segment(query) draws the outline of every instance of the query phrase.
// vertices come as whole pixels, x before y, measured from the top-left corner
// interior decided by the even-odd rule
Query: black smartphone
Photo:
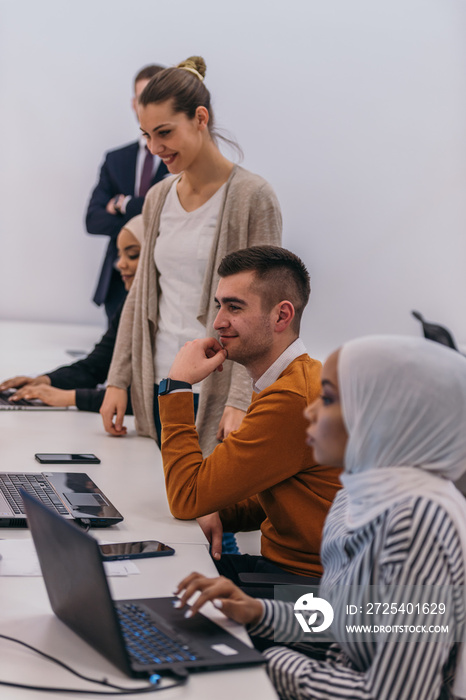
[[[88,453],[36,453],[35,456],[36,460],[42,464],[100,464],[100,459],[96,457],[96,455]]]
[[[122,543],[100,544],[99,547],[102,555],[105,560],[116,560],[165,556],[173,555],[175,551],[173,548],[158,541],[152,540],[138,541]]]

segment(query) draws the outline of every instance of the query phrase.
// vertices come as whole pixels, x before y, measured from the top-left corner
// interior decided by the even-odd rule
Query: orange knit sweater
[[[328,510],[339,487],[339,470],[315,464],[312,449],[305,444],[305,420],[303,414],[305,407],[317,397],[320,391],[320,363],[304,354],[292,361],[273,384],[258,394],[253,393],[252,401],[239,429],[231,434],[206,459],[202,457],[194,422],[192,394],[188,392],[169,394],[159,398],[162,427],[162,454],[169,507],[174,516],[181,519],[190,519],[218,511],[226,531],[261,529],[261,553],[283,569],[301,575],[320,576],[322,572],[319,555],[322,528]]]

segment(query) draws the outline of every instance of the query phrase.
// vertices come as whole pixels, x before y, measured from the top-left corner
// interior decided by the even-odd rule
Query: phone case
[[[53,459],[49,459],[41,457],[41,455],[46,453],[36,453],[35,457],[38,462],[42,464],[65,464],[69,465],[82,464],[100,464],[101,460],[95,456],[92,458],[80,458],[65,460],[59,458]]]

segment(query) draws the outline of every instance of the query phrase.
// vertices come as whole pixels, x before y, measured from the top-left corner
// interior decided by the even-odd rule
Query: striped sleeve
[[[450,635],[441,635],[436,642],[387,641],[381,636],[373,637],[370,642],[349,639],[341,649],[335,643],[327,650],[324,658],[318,659],[312,649],[307,654],[299,653],[293,647],[273,646],[265,652],[270,677],[282,700],[339,700],[435,700],[449,696],[446,678],[451,679],[454,670],[457,648]],[[377,571],[376,575],[384,585],[388,582],[394,587],[408,584],[451,586],[457,590],[464,585],[464,568],[458,535],[449,517],[441,507],[423,499],[417,499],[407,508],[401,509],[395,519],[389,514],[374,528],[367,530],[367,549],[372,554],[355,568],[353,574],[358,580],[364,580],[364,575]],[[251,632],[284,644],[289,640],[302,641],[297,634],[292,605],[266,600],[264,617]],[[454,605],[442,618],[442,623],[454,631],[465,622],[464,598],[460,593],[454,600]],[[362,528],[358,533],[359,543],[365,534]]]

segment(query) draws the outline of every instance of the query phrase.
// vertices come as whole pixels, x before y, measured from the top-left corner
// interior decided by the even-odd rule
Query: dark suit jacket
[[[134,198],[137,156],[140,142],[135,142],[126,146],[106,153],[104,162],[101,168],[99,180],[91,196],[86,215],[86,227],[89,234],[102,235],[108,235],[110,239],[102,267],[99,280],[93,301],[99,305],[106,301],[115,261],[117,256],[116,243],[117,234],[128,220],[141,213],[144,200],[143,196]],[[105,210],[110,199],[118,194],[131,195],[131,199],[128,203],[125,215],[112,215]],[[168,172],[165,164],[161,162],[150,184],[153,185],[164,177]]]

